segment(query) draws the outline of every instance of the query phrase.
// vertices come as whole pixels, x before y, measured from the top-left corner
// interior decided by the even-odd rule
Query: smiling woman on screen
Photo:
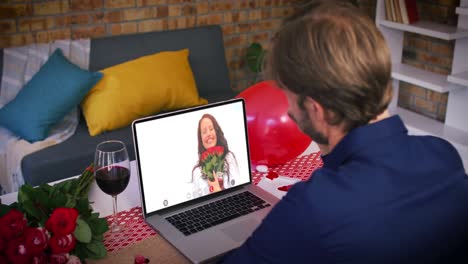
[[[235,178],[239,175],[237,162],[234,154],[229,149],[228,144],[223,132],[216,119],[211,114],[204,114],[200,119],[198,123],[197,133],[198,143],[198,160],[192,171],[193,197],[199,197],[210,193],[215,192],[234,186],[236,182]]]

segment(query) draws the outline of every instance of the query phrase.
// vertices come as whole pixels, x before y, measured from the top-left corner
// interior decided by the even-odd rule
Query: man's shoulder
[[[292,187],[288,193],[288,199],[295,200],[303,206],[318,218],[327,218],[327,214],[330,214],[330,217],[334,217],[347,210],[346,208],[349,203],[354,203],[353,199],[350,199],[349,194],[346,190],[347,187],[341,184],[345,176],[339,172],[324,168],[320,168],[315,171],[307,181],[297,183]]]
[[[434,147],[438,147],[450,151],[454,151],[455,149],[453,145],[448,141],[445,139],[436,136],[428,135],[410,135],[407,137],[411,140],[413,140],[433,145]]]
[[[463,163],[461,157],[455,147],[448,141],[442,138],[434,136],[429,135],[408,136],[408,147],[412,148],[413,157],[419,158],[420,156],[425,158],[425,165],[431,165],[427,163],[440,166],[445,167],[450,170],[451,169],[462,167]]]

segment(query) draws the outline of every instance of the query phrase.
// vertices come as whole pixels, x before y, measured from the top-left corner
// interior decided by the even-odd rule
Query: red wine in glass
[[[130,176],[130,170],[129,159],[125,144],[123,142],[116,140],[110,140],[98,144],[96,148],[94,165],[95,169],[95,176],[97,184],[103,192],[112,196],[113,200],[113,222],[110,227],[111,232],[119,232],[121,228],[118,223],[117,218],[117,195],[124,191],[129,182]]]
[[[100,189],[107,194],[111,195],[115,195],[119,194],[124,191],[127,186],[129,182],[130,177],[130,173],[129,169],[121,166],[115,165],[104,167],[96,171],[96,181]]]

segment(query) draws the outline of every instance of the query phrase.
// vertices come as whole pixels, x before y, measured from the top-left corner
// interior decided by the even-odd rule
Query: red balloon
[[[266,165],[273,166],[282,164],[297,157],[310,145],[311,139],[300,130],[296,124],[288,115],[288,103],[287,98],[283,91],[272,81],[263,81],[248,88],[235,97],[244,98],[246,106],[248,132],[250,147],[250,158],[255,168],[256,165]]]

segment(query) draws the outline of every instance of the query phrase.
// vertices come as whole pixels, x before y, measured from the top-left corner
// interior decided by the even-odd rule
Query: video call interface
[[[238,101],[225,104],[196,110],[137,123],[135,125],[136,136],[141,177],[146,213],[150,213],[217,192],[215,187],[211,186],[207,177],[203,178],[202,168],[196,166],[199,160],[199,144],[198,132],[199,122],[205,114],[210,114],[215,119],[222,131],[230,153],[225,156],[224,161],[228,163],[230,174],[228,178],[226,172],[218,180],[221,191],[230,188],[247,183],[250,179],[246,130],[242,102]],[[204,146],[219,145],[222,136],[210,134],[214,131],[211,126],[213,122],[204,122],[203,123],[205,141],[199,142]],[[226,171],[227,165],[219,165]],[[209,166],[205,159],[204,166]],[[220,158],[214,161],[223,160]]]

